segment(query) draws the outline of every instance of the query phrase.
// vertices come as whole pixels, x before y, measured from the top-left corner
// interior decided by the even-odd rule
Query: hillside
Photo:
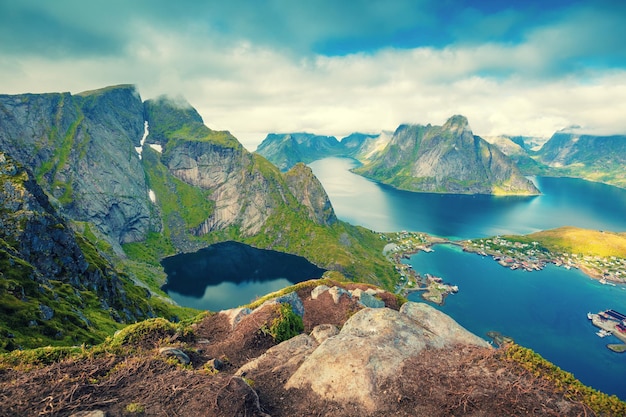
[[[367,285],[321,280],[305,282],[272,295],[246,308],[199,316],[193,323],[174,324],[161,319],[154,319],[131,326],[101,345],[92,348],[47,349],[14,353],[0,358],[0,397],[0,415],[79,415],[86,411],[101,416],[143,415],[280,416],[328,415],[341,417],[395,415],[399,416],[500,415],[619,416],[626,412],[626,404],[582,385],[572,375],[562,371],[528,350],[515,345],[494,349],[482,339],[468,332],[451,319],[427,304],[408,302],[402,305],[394,295]]]
[[[0,212],[3,217],[2,251],[5,261],[0,278],[0,296],[4,301],[2,331],[11,337],[2,340],[3,349],[100,341],[124,324],[155,316],[174,318],[186,312],[161,300],[167,298],[160,288],[167,279],[159,262],[165,256],[197,250],[216,242],[232,240],[307,257],[312,262],[325,269],[340,271],[352,279],[392,287],[397,274],[382,254],[382,243],[377,233],[338,221],[322,186],[306,166],[297,166],[284,174],[261,156],[247,152],[232,134],[209,129],[194,108],[184,101],[162,97],[144,102],[133,85],[119,85],[73,95],[67,93],[0,95],[0,146],[7,169]],[[22,229],[32,221],[34,231]],[[9,317],[17,310],[24,312],[13,319]]]
[[[97,343],[124,325],[159,315],[172,319],[184,311],[165,303],[145,289],[135,286],[131,279],[101,255],[88,237],[95,237],[87,225],[72,224],[58,214],[29,171],[0,151],[0,352],[46,345],[73,345],[83,343]],[[81,228],[81,233],[75,233],[75,228]]]
[[[607,231],[592,230],[573,227],[561,227],[559,228],[533,233],[526,236],[526,240],[539,242],[544,247],[552,252],[559,253],[571,253],[589,256],[610,257],[626,258],[626,232],[618,233]]]
[[[539,193],[535,186],[522,175],[514,163],[499,150],[471,132],[466,118],[462,116],[453,116],[442,126],[403,125],[398,128],[386,148],[354,171],[369,178],[409,191],[473,194],[511,194],[530,195]]]
[[[576,133],[577,131],[564,130],[554,134],[543,146],[538,152],[538,159],[543,163],[551,167],[556,175],[581,177],[588,180],[602,182],[624,188],[626,184],[626,172],[624,168],[626,164],[626,135],[620,135],[602,136]]]

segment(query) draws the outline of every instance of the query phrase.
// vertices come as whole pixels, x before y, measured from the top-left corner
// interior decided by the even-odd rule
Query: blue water
[[[514,338],[517,343],[533,349],[545,358],[572,373],[583,382],[600,390],[626,399],[626,354],[614,353],[605,347],[607,343],[622,343],[615,337],[600,338],[595,333],[596,329],[585,316],[587,312],[597,312],[610,307],[626,313],[626,289],[603,285],[576,270],[567,270],[549,264],[542,273],[505,269],[491,258],[463,252],[459,247],[448,245],[436,245],[432,253],[421,252],[411,257],[410,262],[416,271],[444,277],[446,281],[459,286],[459,293],[447,297],[443,306],[437,307],[474,333],[485,338],[488,331],[495,330]],[[423,301],[417,292],[408,297],[413,301]]]
[[[462,252],[456,247],[437,245],[433,253],[419,253],[409,260],[416,271],[441,276],[448,282],[459,286],[459,293],[448,297],[441,309],[475,334],[486,337],[486,331],[495,330],[513,338],[520,344],[531,348],[561,368],[572,373],[585,384],[626,400],[626,353],[618,354],[606,349],[605,344],[619,342],[615,337],[599,338],[586,317],[586,313],[612,308],[626,313],[626,289],[604,285],[587,277],[579,271],[562,269],[552,265],[539,272],[512,271],[504,268],[491,259]],[[569,225],[586,228],[621,232],[626,230],[626,190],[578,179],[537,177],[532,179],[543,193],[538,197],[505,197],[431,194],[400,191],[353,174],[348,170],[357,165],[356,161],[343,158],[327,158],[309,164],[323,185],[340,219],[378,231],[420,231],[453,239],[464,239],[507,234],[522,234]],[[421,300],[418,294],[412,294],[414,300]]]
[[[509,234],[525,234],[566,225],[615,231],[626,231],[626,190],[602,184],[570,178],[537,177],[532,179],[543,194],[531,197],[416,193],[398,190],[348,172],[359,163],[349,158],[326,158],[313,162],[310,166],[327,191],[337,215],[340,219],[378,231],[420,231],[453,239],[464,239]]]

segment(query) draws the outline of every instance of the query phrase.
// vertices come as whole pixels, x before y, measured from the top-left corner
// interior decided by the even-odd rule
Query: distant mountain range
[[[453,193],[524,194],[536,193],[520,176],[538,175],[578,177],[626,188],[626,135],[612,135],[608,136],[581,134],[571,129],[556,132],[550,139],[536,137],[508,136],[479,137],[472,134],[464,116],[454,116],[442,126],[401,125],[395,132],[384,132],[378,135],[355,133],[338,141],[335,137],[320,137],[307,133],[292,134],[269,134],[256,151],[285,170],[298,162],[308,163],[329,156],[351,157],[361,162],[364,166],[353,170],[357,173],[398,188],[414,191]],[[287,147],[285,143],[293,143],[294,135],[298,136],[297,145]],[[323,146],[315,143],[322,139]]]
[[[385,133],[376,136],[355,134],[333,143],[332,152],[322,156],[348,156],[359,160],[364,165],[356,168],[354,172],[400,189],[423,192],[479,194],[515,194],[530,195],[539,193],[535,186],[525,178],[514,163],[496,147],[491,145],[479,137],[472,134],[466,118],[462,116],[453,116],[443,126],[401,125],[393,134]],[[291,135],[269,135],[256,151],[271,161],[280,161],[284,170],[289,166],[286,161],[297,161],[289,148],[285,147],[279,137],[285,138]],[[300,155],[313,146],[299,143]],[[307,160],[319,159],[320,154],[307,154]],[[306,136],[309,141],[316,141],[315,136]]]

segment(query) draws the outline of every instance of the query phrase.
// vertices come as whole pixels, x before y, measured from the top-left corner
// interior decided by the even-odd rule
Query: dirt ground
[[[284,384],[295,369],[286,368],[279,372],[260,370],[243,378],[234,375],[238,368],[265,352],[275,341],[260,328],[274,317],[275,309],[266,306],[260,313],[245,317],[233,331],[225,316],[220,314],[208,316],[195,326],[193,340],[183,341],[146,336],[144,342],[128,348],[124,354],[107,354],[88,359],[70,360],[27,371],[8,368],[0,370],[0,416],[80,416],[82,412],[100,410],[107,416],[347,416],[368,415],[356,404],[330,402],[321,399],[310,390],[297,389],[285,390]],[[496,349],[462,347],[448,350],[427,350],[405,362],[400,373],[390,380],[380,381],[379,409],[370,416],[592,416],[591,410],[579,403],[566,399],[548,383],[535,377],[512,362],[504,360],[502,352]],[[319,324],[333,323],[339,327],[360,308],[357,302],[345,296],[335,305],[328,292],[312,301],[309,288],[298,292],[305,306],[304,324],[306,333]],[[162,346],[176,346],[191,356],[191,364],[184,367],[172,359],[160,356],[157,349]],[[219,372],[213,373],[205,365],[214,358],[220,359],[224,363]],[[398,308],[393,294],[380,295],[390,308]]]

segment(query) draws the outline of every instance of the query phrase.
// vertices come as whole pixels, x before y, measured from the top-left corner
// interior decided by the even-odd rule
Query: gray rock
[[[207,360],[206,366],[216,371],[220,371],[223,367],[224,363],[220,360],[215,358],[208,361]]]
[[[332,297],[335,304],[338,304],[340,299],[342,295],[346,295],[350,298],[352,297],[349,291],[337,286],[334,286],[328,290]]]
[[[226,315],[232,329],[235,329],[238,323],[247,315],[251,314],[252,310],[246,307],[247,308],[237,308],[226,310],[220,311],[219,315],[220,314]]]
[[[287,382],[286,388],[303,388],[310,387],[316,393],[326,399],[341,402],[355,402],[361,404],[367,411],[372,411],[376,408],[377,396],[377,382],[394,375],[400,368],[405,359],[420,352],[426,346],[431,335],[407,317],[394,310],[384,309],[363,309],[352,316],[344,325],[339,334],[326,340],[305,359],[303,363]]]
[[[301,317],[305,316],[304,315],[304,306],[300,298],[295,291],[269,300],[263,303],[259,308],[259,309],[267,305],[273,304],[288,303],[291,307],[293,312]]]
[[[488,344],[475,336],[471,337],[468,332],[451,319],[447,320],[435,313],[431,314],[429,305],[425,308],[410,304],[401,312],[386,308],[373,309],[365,308],[352,316],[337,335],[327,338],[305,358],[302,364],[292,375],[286,383],[286,388],[294,388],[311,389],[323,398],[334,401],[356,403],[363,407],[364,415],[377,409],[377,403],[386,400],[384,394],[378,388],[380,383],[397,374],[402,367],[405,360],[418,354],[425,348],[442,348],[464,343],[487,346]],[[428,313],[422,316],[422,310]],[[426,327],[420,323],[427,323]]]
[[[433,342],[439,347],[450,346],[456,344],[475,345],[485,347],[490,347],[488,342],[465,329],[449,316],[429,305],[425,303],[406,302],[400,309],[400,312],[416,322],[420,326],[438,336]]]
[[[337,335],[339,333],[339,329],[335,325],[329,324],[322,324],[314,327],[310,334],[310,335],[316,342],[320,344],[330,337]]]
[[[180,363],[186,365],[191,362],[189,356],[179,349],[171,347],[163,347],[159,349],[159,353],[163,356],[168,357],[172,356],[177,358]]]
[[[311,291],[311,298],[314,300],[318,298],[321,294],[329,290],[330,289],[328,286],[324,285],[320,285],[316,287]]]
[[[366,292],[361,292],[358,297],[361,304],[366,307],[373,308],[381,308],[385,307],[385,302],[381,300]],[[354,293],[353,291],[353,295],[355,295]]]
[[[46,305],[42,304],[39,305],[40,314],[40,318],[43,320],[47,321],[53,318],[54,314],[54,310],[50,307]]]
[[[236,373],[236,375],[253,375],[258,370],[275,372],[279,372],[286,369],[290,370],[294,370],[301,364],[305,357],[311,353],[319,344],[311,337],[304,334],[300,334],[269,349],[263,354],[257,358],[243,365]]]

